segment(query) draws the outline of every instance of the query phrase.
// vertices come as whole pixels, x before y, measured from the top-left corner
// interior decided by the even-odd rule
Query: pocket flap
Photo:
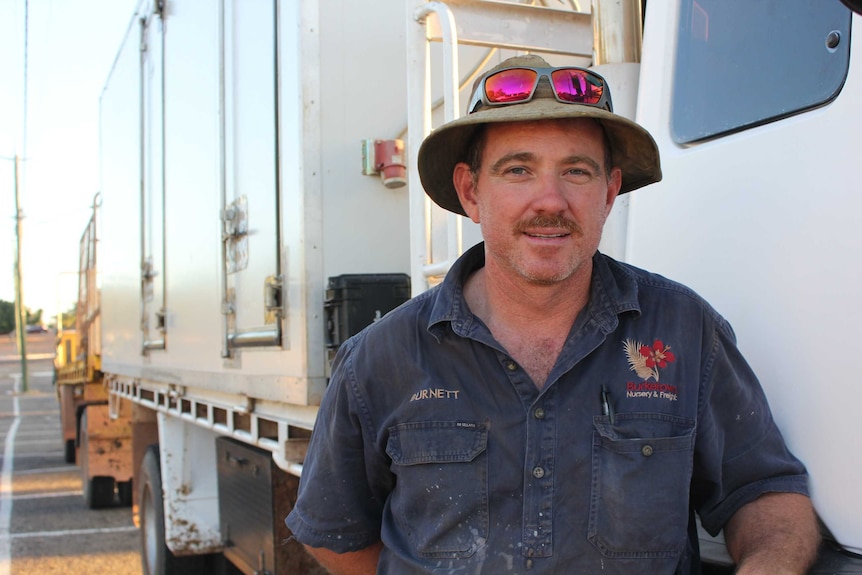
[[[455,422],[426,421],[403,423],[390,428],[386,451],[396,465],[412,465],[428,463],[461,462],[471,461],[486,450],[488,427],[486,423],[461,421]]]

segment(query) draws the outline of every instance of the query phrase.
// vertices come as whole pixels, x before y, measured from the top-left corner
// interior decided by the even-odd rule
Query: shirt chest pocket
[[[689,494],[693,461],[694,421],[662,414],[617,414],[613,425],[604,417],[595,417],[592,447],[592,491],[588,539],[607,557],[656,558],[677,556],[686,544],[689,513]]]
[[[469,557],[484,545],[488,534],[488,467],[486,450],[487,446],[488,424],[479,422],[452,422],[427,421],[403,423],[390,428],[386,451],[392,461],[392,471],[397,477],[396,486],[390,497],[390,509],[400,532],[407,535],[419,554],[426,557]]]

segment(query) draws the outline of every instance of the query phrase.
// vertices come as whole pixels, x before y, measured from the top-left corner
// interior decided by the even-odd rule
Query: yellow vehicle
[[[127,448],[131,435],[127,414],[110,413],[108,391],[103,384],[100,357],[100,303],[96,262],[97,222],[99,199],[97,194],[93,206],[93,212],[80,242],[78,297],[74,329],[59,331],[55,364],[55,378],[60,410],[65,460],[68,464],[77,462],[81,468],[85,498],[90,508],[102,508],[118,504],[131,505],[132,481],[131,453]]]
[[[58,400],[60,405],[61,425],[64,448],[64,458],[66,463],[76,463],[77,435],[76,411],[83,398],[83,383],[78,376],[78,335],[75,329],[63,329],[60,325],[57,340],[57,348],[54,361],[55,381]]]

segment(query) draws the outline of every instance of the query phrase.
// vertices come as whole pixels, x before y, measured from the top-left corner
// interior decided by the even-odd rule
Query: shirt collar
[[[618,324],[618,315],[625,312],[633,311],[639,314],[638,287],[634,277],[627,267],[607,256],[597,252],[593,257],[593,271],[590,298],[587,311],[589,320],[593,321],[606,333],[613,331]],[[470,274],[484,266],[485,262],[484,242],[480,242],[459,257],[447,274],[442,283],[432,290],[433,304],[429,319],[428,331],[440,341],[445,329],[445,323],[450,323],[452,331],[461,336],[466,336],[477,320],[470,311],[464,298],[464,285]]]

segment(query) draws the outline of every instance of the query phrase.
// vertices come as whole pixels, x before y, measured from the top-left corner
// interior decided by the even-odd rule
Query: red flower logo
[[[664,345],[661,340],[655,340],[651,348],[645,345],[640,347],[639,352],[645,359],[646,365],[650,368],[665,368],[667,364],[675,361],[675,357],[669,346]]]
[[[624,341],[624,347],[628,361],[631,370],[637,373],[637,375],[645,380],[654,379],[657,383],[659,380],[659,369],[663,369],[670,363],[674,362],[676,358],[670,346],[666,345],[660,340],[656,339],[651,346],[645,345],[639,342],[632,340],[628,340]]]

